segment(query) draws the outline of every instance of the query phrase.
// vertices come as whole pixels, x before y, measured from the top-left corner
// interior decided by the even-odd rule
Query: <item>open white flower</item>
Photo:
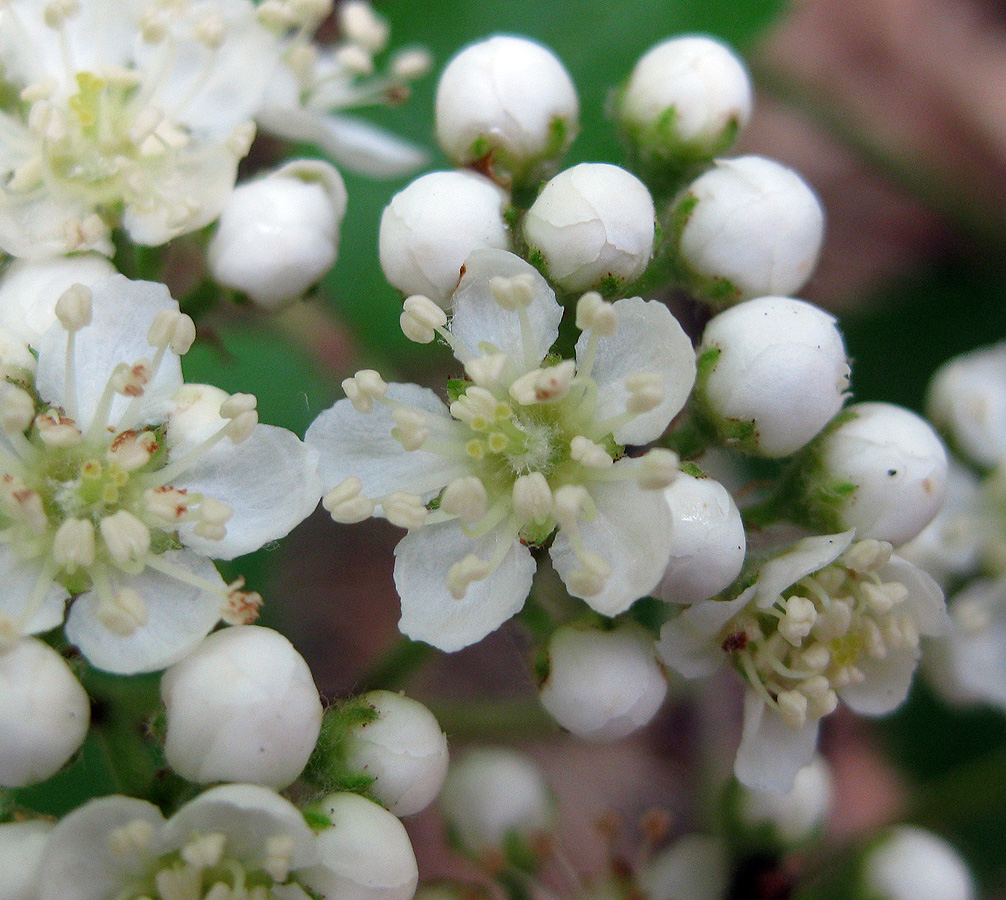
[[[547,283],[531,265],[506,251],[484,250],[471,254],[453,301],[453,317],[448,330],[444,313],[426,297],[407,299],[402,324],[418,337],[441,335],[464,366],[467,379],[452,382],[449,408],[432,391],[410,385],[386,384],[376,372],[364,371],[343,383],[348,396],[313,422],[305,439],[321,453],[320,474],[327,491],[324,504],[337,521],[356,522],[375,513],[411,530],[396,548],[395,580],[402,602],[401,628],[406,635],[452,651],[479,640],[520,610],[529,591],[536,564],[529,547],[543,544],[555,533],[550,549],[552,562],[570,592],[604,615],[616,615],[653,589],[663,573],[669,553],[670,511],[660,492],[677,474],[677,459],[667,451],[653,451],[640,458],[623,457],[624,444],[644,444],[659,437],[686,400],[695,378],[694,354],[687,336],[664,305],[633,298],[606,304],[596,293],[585,294],[578,304],[576,360],[555,362],[546,355],[557,337],[562,311]]]
[[[17,98],[0,115],[0,247],[12,255],[36,258],[87,249],[111,254],[110,229],[121,224],[135,243],[157,245],[214,221],[233,187],[238,161],[247,153],[254,133],[252,117],[261,104],[277,56],[276,37],[257,22],[254,3],[244,0],[168,4],[152,0],[65,2],[14,0],[0,9],[0,63],[7,93]]]
[[[320,493],[313,470],[316,454],[287,430],[258,424],[254,396],[228,394],[210,386],[183,385],[179,360],[194,340],[194,326],[161,284],[130,281],[118,274],[88,288],[76,284],[56,303],[57,322],[40,338],[36,371],[27,348],[14,342],[1,360],[6,379],[0,386],[0,632],[5,642],[59,626],[67,598],[74,597],[65,626],[67,636],[97,667],[121,673],[158,670],[184,656],[220,621],[247,622],[260,599],[224,583],[210,559],[233,559],[283,536],[311,512]]]
[[[751,788],[781,792],[789,790],[796,774],[813,756],[820,719],[834,710],[840,697],[854,712],[877,716],[895,709],[906,697],[919,657],[919,636],[940,634],[948,625],[942,591],[928,575],[891,553],[890,544],[873,540],[855,542],[851,533],[804,538],[761,566],[755,581],[733,600],[712,599],[694,605],[663,626],[658,650],[664,662],[689,679],[710,675],[729,658],[747,684],[743,733],[734,771],[740,781]]]

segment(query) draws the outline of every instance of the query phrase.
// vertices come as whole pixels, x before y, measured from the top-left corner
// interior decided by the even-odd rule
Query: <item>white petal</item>
[[[656,301],[646,301],[636,297],[616,301],[614,307],[618,314],[617,329],[613,335],[599,340],[591,376],[599,385],[597,418],[604,419],[623,414],[629,394],[624,381],[634,374],[653,373],[660,376],[665,399],[652,410],[639,416],[612,433],[620,444],[644,444],[660,436],[688,398],[696,377],[695,353],[690,340],[667,307]],[[589,334],[584,332],[577,341],[576,356],[579,365],[588,343]]]
[[[799,731],[790,728],[777,713],[767,708],[763,700],[750,688],[745,694],[743,732],[735,763],[734,772],[738,780],[747,787],[758,790],[784,794],[791,789],[797,773],[813,759],[820,721],[809,719]]]
[[[291,867],[295,870],[315,863],[314,835],[298,809],[272,789],[251,784],[229,784],[207,790],[181,808],[168,822],[164,829],[165,846],[173,849],[182,847],[192,836],[219,833],[226,835],[226,855],[252,868],[259,868],[268,856],[266,845],[272,837],[287,836],[293,841]]]
[[[903,648],[889,651],[884,659],[874,659],[862,653],[854,665],[866,676],[860,684],[849,686],[838,692],[842,701],[855,712],[862,715],[883,715],[897,708],[908,695],[920,654],[917,649]]]
[[[585,550],[601,557],[613,569],[599,594],[583,598],[591,608],[606,616],[613,616],[625,611],[633,602],[649,594],[659,582],[667,566],[670,550],[671,522],[670,511],[661,491],[642,490],[632,478],[610,482],[596,482],[587,486],[599,514],[592,522],[580,521],[579,528]],[[569,575],[582,567],[566,533],[560,528],[549,550],[555,569],[574,596],[581,596],[569,587]],[[614,472],[635,463],[634,459],[616,462]]]
[[[24,258],[39,259],[67,253],[67,240],[64,225],[69,220],[80,221],[94,212],[88,205],[72,197],[54,195],[45,187],[22,194],[0,193],[0,248],[13,256]],[[102,239],[96,247],[88,248],[112,256],[113,248],[110,241]]]
[[[54,829],[42,858],[39,897],[66,900],[103,900],[117,896],[136,879],[145,875],[159,849],[155,838],[164,821],[158,809],[151,803],[129,797],[115,795],[93,800],[68,815]],[[109,838],[113,831],[137,820],[149,823],[154,828],[155,842],[147,852],[114,853]]]
[[[234,513],[226,523],[226,536],[220,540],[209,540],[194,533],[194,523],[183,523],[179,529],[180,538],[185,545],[214,559],[229,560],[258,549],[270,541],[284,537],[316,508],[321,492],[320,482],[316,473],[318,453],[286,429],[259,424],[247,439],[236,445],[226,439],[201,458],[195,466],[173,482],[173,486],[182,487],[226,503]]]
[[[0,619],[10,618],[15,622],[19,622],[35,590],[42,569],[38,560],[21,560],[13,553],[8,544],[0,544],[0,615]],[[58,626],[63,622],[68,592],[58,583],[52,582],[40,607],[20,629],[24,635],[42,633]]]
[[[926,642],[923,660],[927,675],[932,677],[934,668],[938,676],[937,687],[947,687],[951,700],[988,702],[1006,710],[1006,582],[981,579],[972,582],[954,598],[953,607],[957,612],[953,617],[950,633],[943,638]],[[973,624],[968,622],[969,618],[978,620]]]
[[[424,641],[448,652],[457,650],[481,640],[522,609],[530,589],[536,566],[529,549],[498,529],[476,540],[466,537],[458,520],[440,524],[425,526],[406,535],[395,549],[395,583],[402,603],[401,631],[412,639]],[[496,550],[500,541],[509,541],[510,547],[499,567],[488,578],[470,583],[463,599],[455,600],[447,587],[447,574],[451,566],[471,553],[487,562]]]
[[[220,619],[223,597],[149,569],[137,576],[119,576],[113,579],[113,591],[128,588],[137,592],[146,605],[147,621],[128,637],[111,632],[96,616],[98,593],[92,590],[79,596],[72,605],[64,628],[67,636],[96,667],[118,674],[132,674],[161,670],[189,653]],[[204,557],[189,551],[163,553],[164,560],[220,587],[225,592],[225,584],[212,563]]]
[[[720,632],[727,622],[750,602],[753,592],[753,588],[744,592],[732,601],[710,600],[694,604],[662,626],[657,647],[658,654],[662,661],[686,678],[692,679],[711,675],[722,665],[726,657],[721,645]]]
[[[893,555],[889,563],[877,572],[882,581],[896,581],[902,583],[909,591],[904,608],[912,616],[921,634],[927,636],[937,636],[947,633],[950,627],[950,621],[942,589],[929,574],[898,555]]]
[[[758,585],[756,593],[756,604],[763,609],[770,607],[784,590],[803,578],[833,563],[850,545],[855,534],[854,529],[841,534],[808,537],[798,540],[787,550],[771,559],[760,568],[758,575]]]
[[[557,339],[562,310],[547,282],[535,268],[519,257],[504,250],[485,249],[472,252],[463,264],[465,272],[453,296],[453,315],[449,330],[471,357],[484,355],[480,345],[487,344],[506,355],[513,365],[509,376],[514,378],[539,365]],[[490,284],[494,277],[512,278],[516,276],[529,276],[533,285],[533,298],[526,310],[528,329],[522,332],[518,312],[501,308],[493,298]]]
[[[376,402],[371,413],[357,413],[348,400],[340,400],[316,419],[307,430],[304,441],[319,452],[318,470],[324,490],[329,490],[353,475],[361,480],[365,497],[378,497],[393,491],[404,491],[430,498],[456,477],[468,473],[463,465],[424,450],[408,451],[391,435],[394,424],[391,410]],[[387,397],[428,413],[451,428],[454,423],[446,406],[433,391],[410,384],[389,384]]]
[[[155,350],[147,341],[147,334],[154,318],[161,310],[178,308],[165,286],[151,282],[132,281],[120,275],[114,275],[92,286],[92,323],[77,332],[75,343],[75,377],[79,413],[78,424],[85,429],[89,423],[113,369],[120,363],[132,365],[142,359],[151,359]],[[40,395],[49,402],[60,405],[66,401],[65,360],[67,332],[57,321],[43,336],[40,342],[36,384]],[[151,409],[182,385],[180,361],[169,352],[144,393],[144,406]],[[109,420],[113,424],[131,401],[129,397],[116,396]]]

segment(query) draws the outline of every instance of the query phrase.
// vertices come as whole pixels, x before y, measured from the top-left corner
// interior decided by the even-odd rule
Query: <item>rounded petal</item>
[[[756,603],[761,610],[770,607],[784,590],[803,578],[833,563],[852,543],[855,531],[851,530],[840,534],[830,535],[816,535],[798,540],[788,550],[774,557],[761,567],[758,576],[758,585],[756,593]]]
[[[181,523],[179,536],[186,546],[215,559],[228,560],[256,550],[270,541],[284,537],[316,508],[321,492],[320,482],[316,473],[318,452],[284,428],[259,424],[245,440],[236,445],[226,439],[201,458],[195,466],[173,482],[173,486],[200,493],[226,503],[234,513],[226,523],[226,535],[220,540],[205,539],[194,532],[195,522]]]
[[[458,520],[425,526],[406,535],[395,549],[395,583],[402,603],[401,631],[412,639],[424,641],[448,652],[457,650],[481,640],[522,608],[530,589],[536,566],[529,550],[509,534],[497,529],[474,541],[465,535]],[[511,544],[500,564],[487,578],[470,583],[462,600],[455,599],[447,588],[447,576],[451,566],[472,554],[487,562],[498,549],[501,540]]]
[[[906,605],[920,633],[926,636],[937,636],[947,633],[950,628],[950,621],[943,592],[934,579],[926,572],[898,555],[894,555],[878,574],[883,581],[896,581],[904,585],[908,590]]]
[[[130,589],[138,594],[146,609],[146,621],[131,634],[125,635],[112,631],[98,619],[98,592],[93,590],[78,596],[70,609],[65,628],[67,636],[96,667],[118,674],[133,674],[161,670],[189,653],[220,619],[226,586],[213,564],[203,556],[185,551],[164,553],[161,558],[166,562],[208,584],[219,585],[219,593],[211,592],[148,568],[138,576],[117,575],[112,582],[112,591]]]
[[[622,444],[644,444],[660,436],[688,398],[696,377],[695,355],[691,342],[675,318],[663,304],[635,297],[616,301],[614,307],[618,314],[617,329],[612,336],[600,339],[590,376],[597,382],[599,402],[596,417],[602,419],[620,415],[625,411],[629,393],[625,383],[632,375],[652,374],[659,376],[665,399],[654,408],[613,431],[614,439]],[[577,341],[576,355],[579,366],[589,342],[589,333],[583,333]]]
[[[743,732],[735,763],[734,772],[738,780],[748,788],[783,794],[791,789],[797,773],[812,761],[816,747],[819,727],[818,720],[808,719],[801,730],[795,730],[786,725],[780,716],[767,708],[763,700],[751,689],[745,695]]]
[[[920,654],[918,649],[900,648],[889,651],[883,659],[874,659],[862,653],[856,662],[856,666],[865,676],[861,683],[843,688],[839,693],[843,702],[856,713],[863,715],[884,715],[898,707],[908,695]]]
[[[732,601],[710,600],[696,603],[662,626],[657,647],[658,655],[664,663],[686,678],[691,679],[709,676],[719,668],[726,658],[719,639],[720,631],[732,617],[741,611],[750,601],[753,592],[750,588]]]
[[[9,544],[0,544],[0,572],[2,576],[0,595],[0,621],[9,619],[15,623],[19,632],[24,635],[42,633],[60,625],[64,619],[66,602],[69,597],[68,592],[55,581],[50,584],[38,609],[33,613],[29,614],[26,621],[22,622],[42,573],[42,569],[37,560],[21,560],[11,549]]]

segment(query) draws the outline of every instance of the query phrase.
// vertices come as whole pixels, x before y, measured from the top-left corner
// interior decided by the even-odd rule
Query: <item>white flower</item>
[[[891,553],[890,545],[873,539],[853,543],[853,532],[804,538],[763,564],[753,584],[732,600],[713,599],[693,605],[663,626],[658,650],[664,662],[687,678],[707,677],[729,658],[747,684],[743,733],[735,767],[737,778],[749,788],[788,792],[797,772],[812,759],[820,719],[834,710],[840,697],[855,713],[881,715],[894,709],[906,697],[919,656],[919,637],[939,634],[947,628],[947,615],[941,591],[928,575]]]
[[[730,867],[727,849],[719,839],[710,836],[697,834],[684,836],[669,847],[656,854],[639,876],[640,886],[647,900],[725,900],[730,886]]]
[[[486,177],[467,171],[426,173],[393,197],[382,214],[379,233],[379,253],[381,267],[388,281],[404,293],[426,296],[446,307],[461,275],[462,264],[473,251],[488,248],[507,249],[510,244],[509,233],[502,214],[507,200],[505,193]]]
[[[491,155],[491,162],[520,180],[537,167],[562,156],[578,131],[579,106],[574,84],[560,61],[550,50],[528,39],[514,36],[495,36],[462,49],[450,60],[441,75],[437,86],[435,120],[438,143],[456,165],[466,165]]]
[[[549,789],[536,765],[527,757],[510,749],[484,747],[472,749],[450,767],[439,803],[444,818],[462,848],[477,854],[502,851],[508,839],[515,837],[527,841],[550,830],[554,820],[554,803]]]
[[[667,602],[687,604],[707,599],[726,589],[740,573],[745,559],[746,537],[741,515],[731,495],[723,485],[708,477],[697,478],[682,472],[664,492],[673,520],[670,558],[664,574],[653,595]]]
[[[801,843],[819,833],[832,809],[833,793],[833,782],[829,766],[823,757],[817,755],[810,764],[800,769],[789,792],[784,794],[767,791],[744,790],[739,799],[738,813],[743,822],[750,827],[771,826],[775,837],[785,846]]]
[[[156,245],[206,225],[218,216],[233,186],[238,162],[247,152],[255,130],[251,118],[260,105],[273,68],[275,37],[257,23],[254,5],[246,0],[219,0],[182,5],[136,0],[129,2],[50,3],[39,0],[13,0],[0,11],[0,58],[8,93],[17,98],[4,109],[0,134],[0,247],[12,255],[36,258],[91,248],[111,255],[110,229],[122,225],[134,243]]]
[[[451,326],[437,331],[450,344],[470,380],[453,382],[450,408],[431,391],[410,385],[386,385],[375,372],[365,371],[343,383],[348,396],[313,422],[305,439],[321,453],[320,475],[327,490],[324,504],[337,521],[358,521],[376,511],[411,531],[396,548],[395,580],[402,602],[402,632],[450,651],[479,640],[520,610],[529,590],[536,563],[528,546],[542,544],[558,529],[549,551],[554,566],[570,592],[604,615],[617,615],[654,588],[666,566],[670,535],[670,513],[661,493],[677,472],[676,457],[667,451],[653,451],[641,458],[623,458],[622,445],[647,443],[659,437],[687,397],[694,379],[694,357],[689,340],[664,305],[631,297],[608,305],[596,294],[583,295],[576,311],[581,333],[575,359],[551,364],[545,357],[557,336],[562,312],[546,282],[530,265],[512,254],[492,250],[473,253],[454,298]]]
[[[287,638],[271,629],[250,625],[227,628],[206,637],[192,653],[166,670],[161,681],[161,692],[167,714],[165,753],[168,764],[186,779],[198,783],[221,781],[256,783],[279,789],[290,785],[302,771],[314,749],[321,727],[322,705],[308,665]]]
[[[350,771],[371,776],[375,779],[368,790],[397,816],[408,816],[425,809],[437,797],[445,777],[449,760],[447,739],[432,713],[422,704],[403,695],[381,690],[361,695],[358,700],[371,706],[377,714],[377,718],[359,725],[349,736],[345,751],[345,765]]]
[[[346,207],[347,195],[342,178],[334,168],[320,161],[298,160],[286,164],[267,175],[242,184],[235,189],[222,212],[208,251],[209,266],[214,278],[221,284],[244,292],[260,307],[275,310],[299,298],[333,266],[337,255],[340,228]]]
[[[685,266],[695,278],[695,290],[718,302],[730,302],[764,296],[793,296],[808,279],[816,263],[823,237],[823,210],[812,190],[795,172],[767,158],[747,156],[717,160],[714,167],[695,180],[676,203],[675,214],[682,222],[678,250]]]
[[[42,857],[40,898],[47,900],[107,900],[113,898],[167,897],[184,900],[223,896],[254,900],[278,897],[303,900],[306,895],[297,882],[322,861],[317,840],[298,808],[268,788],[242,784],[214,787],[183,806],[166,822],[154,804],[117,794],[90,801],[63,819],[52,832]]]
[[[335,43],[312,43],[312,34],[332,9],[332,1],[302,2],[298,0],[263,0],[257,7],[259,19],[276,34],[280,64],[273,73],[263,105],[255,115],[261,127],[284,139],[314,143],[340,166],[371,177],[386,178],[402,176],[423,166],[428,155],[416,146],[361,119],[340,113],[346,109],[399,103],[408,96],[410,82],[426,74],[432,62],[426,50],[408,48],[393,55],[385,69],[375,73],[375,55],[385,50],[389,36],[388,26],[364,0],[343,0],[337,9],[341,40]]]
[[[974,881],[966,864],[954,848],[940,837],[917,827],[897,825],[869,853],[863,864],[863,880],[871,895],[883,900],[973,900],[977,896]]]
[[[0,896],[5,900],[39,900],[40,867],[42,854],[53,826],[44,821],[25,821],[0,824],[0,874]]]
[[[60,770],[79,748],[86,737],[90,720],[90,702],[86,693],[61,655],[40,640],[29,638],[17,642],[12,648],[0,652],[0,786],[21,787],[46,780]]]
[[[982,466],[994,468],[1006,459],[1006,342],[956,357],[939,368],[931,380],[927,398],[927,416],[949,439],[954,447]]]
[[[224,583],[209,558],[234,559],[284,535],[312,511],[320,492],[313,470],[316,455],[287,430],[257,424],[254,397],[183,385],[179,360],[194,340],[194,327],[161,285],[114,276],[89,288],[76,284],[56,304],[57,322],[40,338],[36,373],[5,367],[6,381],[0,394],[0,516],[6,540],[0,547],[0,628],[6,641],[55,628],[63,621],[65,601],[74,596],[65,627],[67,637],[98,667],[120,673],[160,670],[192,650],[222,617],[236,623],[254,614],[257,598]],[[199,400],[204,414],[195,418],[189,408]]]
[[[618,99],[617,112],[619,121],[643,159],[651,161],[683,162],[709,157],[728,148],[748,121],[752,106],[752,88],[745,66],[730,48],[710,37],[687,35],[666,40],[649,49],[636,63]]]
[[[548,675],[540,690],[540,701],[558,723],[577,736],[589,740],[610,741],[622,738],[648,723],[662,705],[667,689],[666,679],[656,657],[653,640],[638,626],[624,625],[608,632],[586,627],[564,626],[553,633],[548,646]]]
[[[595,288],[616,288],[635,281],[643,274],[652,256],[655,229],[653,201],[645,185],[625,169],[605,163],[583,163],[559,173],[546,184],[523,219],[523,234],[531,250],[541,255],[544,268],[555,283],[566,291],[583,291]]]
[[[907,409],[889,403],[859,403],[848,407],[839,421],[820,436],[807,450],[811,455],[810,473],[802,489],[811,515],[825,527],[840,529],[855,528],[859,538],[874,538],[900,546],[918,535],[941,508],[946,490],[948,459],[944,446],[929,424]]]
[[[773,458],[791,455],[810,441],[841,409],[848,391],[850,367],[835,318],[807,302],[783,297],[762,297],[735,305],[714,317],[706,326],[698,353],[701,364],[695,397],[707,419],[729,443],[744,452]]]

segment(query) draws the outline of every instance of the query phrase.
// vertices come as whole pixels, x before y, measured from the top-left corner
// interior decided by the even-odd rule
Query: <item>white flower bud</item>
[[[39,894],[40,862],[53,825],[42,821],[25,821],[0,824],[0,873],[3,873],[0,895],[4,900],[37,900]]]
[[[355,793],[334,793],[321,802],[321,809],[333,824],[317,834],[316,845],[319,864],[298,872],[298,879],[319,895],[342,900],[412,900],[418,880],[418,869],[412,845],[403,825],[395,816],[377,804]]]
[[[444,152],[456,165],[465,165],[492,154],[492,163],[520,178],[539,163],[551,161],[563,155],[577,133],[579,108],[575,87],[563,65],[550,50],[528,39],[510,36],[496,36],[462,49],[445,67],[437,86],[435,118],[437,139]]]
[[[726,848],[720,839],[700,834],[686,835],[669,847],[657,853],[639,873],[639,883],[644,895],[651,900],[719,900],[728,896],[732,867]]]
[[[342,178],[332,166],[320,161],[301,160],[288,163],[266,176],[243,183],[232,192],[209,245],[208,256],[211,272],[220,284],[245,292],[258,306],[273,310],[297,299],[329,270],[336,260],[341,223],[346,209],[347,195]]]
[[[644,160],[679,162],[708,158],[728,148],[749,119],[752,107],[752,88],[745,66],[729,47],[709,37],[688,35],[666,40],[651,48],[637,62],[619,99],[617,113],[621,124]]]
[[[813,481],[807,485],[807,499],[813,514],[837,526],[836,531],[856,528],[856,539],[872,538],[889,542],[896,547],[912,539],[931,521],[942,505],[947,481],[948,459],[944,447],[931,427],[916,414],[895,405],[883,403],[860,403],[847,408],[850,418],[824,434],[814,446]]]
[[[373,691],[358,698],[377,711],[377,719],[355,728],[347,741],[345,761],[348,770],[375,777],[369,791],[397,816],[408,816],[423,810],[437,797],[446,775],[448,762],[448,749],[446,737],[432,714],[423,704],[404,696],[387,691]]]
[[[46,780],[60,770],[81,746],[87,733],[90,720],[90,703],[86,693],[61,655],[36,638],[24,638],[0,655],[0,785],[10,788],[22,787]]]
[[[783,297],[764,297],[744,302],[715,316],[707,325],[698,352],[701,365],[696,396],[706,417],[734,447],[748,453],[773,458],[791,455],[810,441],[841,410],[848,387],[850,369],[842,338],[833,317],[807,302]]]
[[[548,787],[534,763],[525,756],[508,749],[487,747],[472,750],[450,768],[440,798],[441,812],[463,848],[474,853],[501,851],[509,834],[526,840],[550,830],[553,819],[553,804]]]
[[[976,890],[969,868],[953,847],[941,838],[920,828],[909,826],[898,826],[870,851],[864,863],[863,878],[871,894],[882,900],[975,900]]]
[[[249,782],[281,789],[293,782],[307,763],[320,731],[322,706],[307,663],[285,637],[268,628],[250,625],[228,627],[206,637],[190,655],[168,669],[161,680],[161,693],[167,712],[166,756],[169,764],[182,776],[199,784],[216,781]]]
[[[951,443],[974,461],[986,467],[996,467],[1006,458],[1006,342],[955,357],[937,370],[930,383],[927,400],[928,418],[947,435]]]
[[[548,647],[549,673],[540,691],[541,702],[558,723],[578,737],[589,740],[608,741],[622,738],[649,722],[663,703],[668,684],[656,658],[654,642],[642,629],[628,624],[611,631],[567,626],[555,630]]]
[[[831,811],[833,795],[832,780],[829,768],[823,757],[817,756],[812,762],[797,773],[791,790],[785,794],[749,789],[744,789],[739,802],[738,813],[744,823],[752,827],[771,825],[778,839],[787,845],[797,844],[811,837],[820,830]]]
[[[446,308],[459,281],[463,264],[472,251],[485,248],[509,249],[509,234],[502,214],[506,201],[506,194],[486,177],[467,171],[428,173],[415,180],[392,198],[382,215],[379,234],[379,258],[384,275],[392,285],[407,295],[423,295]]]
[[[823,238],[824,215],[817,197],[798,174],[776,162],[755,155],[716,161],[715,166],[695,180],[677,202],[676,213],[683,221],[679,247],[680,258],[696,277],[695,290],[719,301],[733,301],[772,295],[792,296],[808,279],[815,265]]]
[[[682,472],[665,491],[665,497],[671,510],[672,522],[671,554],[664,577],[652,594],[667,602],[692,603],[708,599],[727,588],[739,574],[745,558],[746,540],[743,523],[737,506],[724,486],[711,478],[696,478]]]
[[[625,169],[605,163],[582,163],[558,174],[547,183],[527,213],[523,224],[524,236],[532,252],[539,253],[550,278],[565,291],[581,291],[631,283],[643,274],[652,256],[655,229],[653,201],[645,185]]]

